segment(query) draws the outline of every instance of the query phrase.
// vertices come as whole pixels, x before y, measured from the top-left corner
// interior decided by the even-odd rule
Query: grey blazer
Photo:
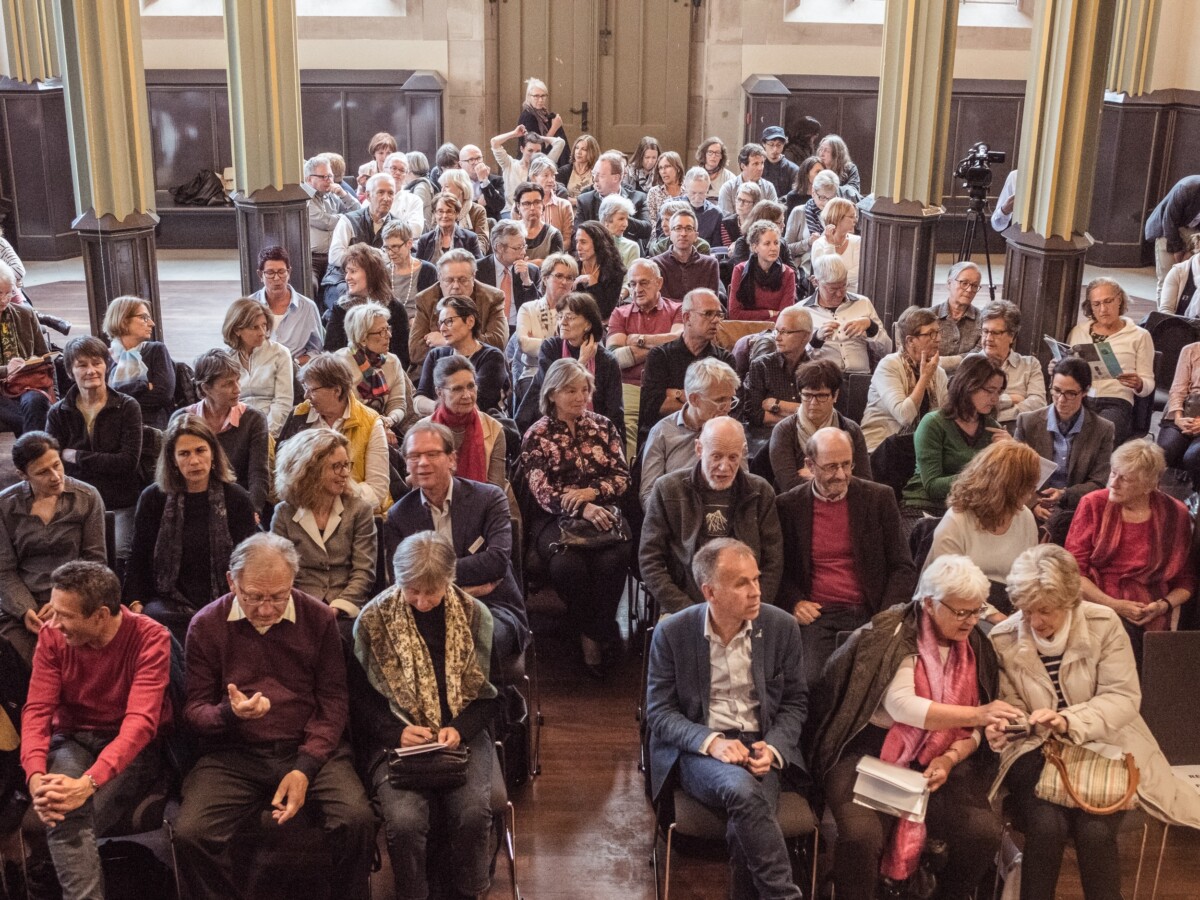
[[[703,632],[709,605],[702,603],[665,617],[655,629],[648,668],[647,723],[650,735],[652,798],[657,799],[676,763],[684,753],[697,753],[712,730],[707,726],[711,687],[710,648]],[[805,769],[800,747],[801,730],[806,718],[808,690],[804,674],[799,626],[791,614],[763,603],[751,631],[751,666],[756,696],[759,700],[759,722],[763,740],[777,750],[787,766]]]
[[[1064,491],[1062,507],[1073,510],[1084,495],[1107,486],[1115,430],[1112,423],[1096,415],[1085,406],[1082,411],[1084,418],[1080,432],[1073,441],[1068,462],[1068,486]],[[1038,410],[1024,413],[1018,416],[1014,436],[1016,440],[1026,443],[1045,459],[1054,460],[1053,439],[1049,433],[1047,424],[1049,407]]]
[[[377,552],[377,532],[372,507],[357,496],[342,497],[343,511],[335,530],[323,546],[296,518],[298,510],[283,500],[275,508],[271,531],[293,542],[300,557],[300,568],[295,580],[294,587],[351,616],[356,616],[358,611],[372,596],[375,583]]]

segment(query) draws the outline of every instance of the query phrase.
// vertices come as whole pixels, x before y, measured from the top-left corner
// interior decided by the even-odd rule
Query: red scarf
[[[456,433],[461,432],[463,436],[458,450],[456,473],[460,478],[487,483],[488,463],[484,448],[483,431],[479,413],[475,408],[464,414],[452,413],[440,402],[431,417],[431,421],[444,425]]]
[[[915,694],[941,704],[978,706],[978,690],[974,652],[968,641],[954,641],[943,665],[931,616],[923,609],[919,613],[918,654],[914,672]],[[954,743],[971,735],[971,729],[962,728],[932,731],[896,722],[889,730],[880,755],[884,761],[908,767],[915,759],[924,769],[936,757],[942,754]],[[926,825],[899,819],[880,864],[880,873],[895,880],[906,880],[916,871],[925,841]]]

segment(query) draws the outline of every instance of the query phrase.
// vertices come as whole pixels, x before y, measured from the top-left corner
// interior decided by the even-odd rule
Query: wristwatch
[[[638,348],[645,348],[646,342],[645,335],[639,335],[635,343]]]
[[[778,399],[774,401],[769,410],[772,415],[779,416],[781,413],[781,405]]]

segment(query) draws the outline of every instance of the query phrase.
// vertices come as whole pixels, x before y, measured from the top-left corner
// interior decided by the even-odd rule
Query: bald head
[[[702,474],[711,490],[724,490],[730,488],[746,454],[746,444],[743,426],[730,416],[718,416],[705,423],[696,444],[697,453],[700,458]]]
[[[852,471],[854,452],[853,443],[848,433],[836,427],[824,427],[815,432],[806,444],[806,462],[813,475],[814,486],[818,493],[827,500],[840,500],[846,495]]]

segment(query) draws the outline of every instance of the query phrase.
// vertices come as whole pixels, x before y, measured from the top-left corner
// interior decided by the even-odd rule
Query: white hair
[[[914,599],[928,599],[940,603],[951,597],[980,605],[987,600],[989,591],[989,579],[969,557],[954,554],[939,557],[929,564],[921,575]]]

